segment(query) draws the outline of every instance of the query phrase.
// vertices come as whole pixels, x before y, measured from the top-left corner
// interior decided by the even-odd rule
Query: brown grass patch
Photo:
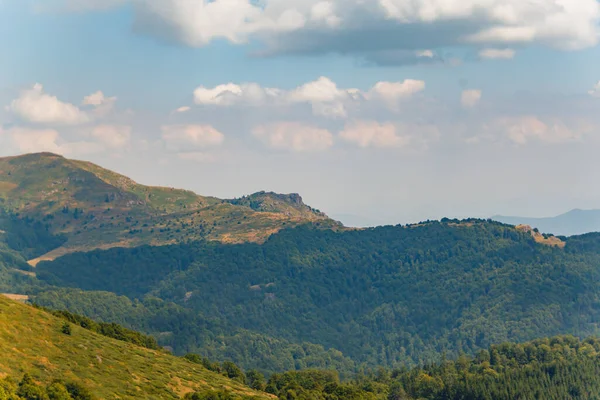
[[[18,185],[12,182],[0,181],[0,194],[9,192],[17,187],[18,187]]]
[[[12,300],[23,302],[25,302],[29,300],[29,296],[27,295],[16,294],[0,293],[4,296]]]

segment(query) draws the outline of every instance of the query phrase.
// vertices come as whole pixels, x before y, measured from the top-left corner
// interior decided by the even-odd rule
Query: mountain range
[[[304,203],[299,195],[261,192],[235,199],[219,199],[178,189],[143,186],[126,177],[86,162],[45,153],[0,159],[0,291],[50,310],[64,310],[105,323],[116,323],[143,333],[178,357],[189,353],[220,362],[233,361],[245,370],[257,370],[271,377],[271,394],[300,393],[305,375],[278,375],[286,371],[335,370],[344,380],[378,368],[414,368],[477,355],[497,343],[529,341],[556,335],[594,336],[600,333],[600,233],[558,237],[522,219],[517,226],[488,219],[452,219],[352,230]],[[403,388],[415,398],[449,398],[438,390],[439,397],[424,395],[409,385],[414,375],[406,375]],[[49,317],[7,303],[1,307],[26,313],[28,322]],[[317,374],[322,389],[342,390],[338,380]],[[447,376],[429,369],[425,374],[451,386]],[[323,398],[368,398],[361,385],[358,397],[342,394]],[[484,359],[473,360],[474,372],[489,368]],[[36,375],[49,377],[38,361],[27,359],[27,365],[38,365]],[[63,343],[65,338],[53,330],[47,341]],[[299,399],[322,398],[313,393]],[[503,367],[488,373],[500,376]],[[593,375],[595,365],[583,368]],[[44,322],[43,326],[55,326],[57,322]]]
[[[600,232],[600,210],[587,210],[575,209],[565,213],[554,217],[540,218],[501,216],[499,215],[492,217],[492,219],[504,223],[514,225],[524,224],[537,228],[542,232],[566,236],[579,235],[592,232]]]

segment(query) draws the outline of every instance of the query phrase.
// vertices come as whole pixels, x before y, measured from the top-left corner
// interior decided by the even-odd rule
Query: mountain
[[[466,354],[473,355],[495,343],[510,341],[522,342],[541,337],[569,334],[581,337],[600,333],[600,234],[564,237],[543,233],[527,225],[516,226],[480,219],[426,221],[416,224],[350,230],[303,203],[301,196],[262,192],[236,199],[221,200],[174,189],[150,188],[89,163],[70,160],[47,153],[1,159],[2,211],[0,215],[0,291],[28,297],[42,306],[71,311],[106,322],[115,322],[153,336],[161,344],[180,356],[190,352],[219,361],[232,360],[245,368],[256,368],[266,373],[305,368],[336,369],[344,377],[379,366],[396,367],[420,365]]]
[[[541,218],[514,217],[508,216],[495,216],[491,219],[501,222],[513,225],[520,225],[518,224],[529,225],[538,229],[542,232],[565,236],[578,235],[593,232],[600,232],[600,210],[584,210],[576,209],[555,217]]]
[[[56,288],[78,288],[42,290],[35,300],[53,308],[65,308],[106,320],[111,319],[153,334],[169,332],[156,337],[164,345],[171,346],[176,353],[197,352],[215,359],[231,358],[245,367],[255,366],[259,359],[262,371],[275,372],[295,358],[300,365],[334,366],[346,374],[364,367],[414,365],[438,359],[443,352],[453,358],[462,353],[472,354],[496,342],[529,340],[558,334],[591,335],[600,334],[600,234],[562,239],[487,220],[446,220],[349,231],[320,230],[306,226],[283,230],[262,243],[227,244],[207,242],[94,251],[67,255],[50,262],[41,262],[36,269],[38,281]],[[98,310],[94,300],[102,296],[102,300],[106,308]]]
[[[53,235],[64,235],[66,240],[64,244],[43,255],[40,259],[52,259],[60,255],[75,251],[84,251],[97,248],[132,247],[147,244],[157,245],[204,239],[235,243],[247,241],[261,242],[282,228],[307,223],[313,223],[330,227],[342,227],[339,223],[330,219],[324,214],[306,206],[298,195],[281,195],[263,192],[236,200],[226,200],[201,196],[189,191],[170,188],[143,186],[126,177],[88,162],[72,160],[50,153],[40,153],[13,157],[0,158],[0,211],[41,222]],[[32,266],[40,260],[34,259]]]
[[[146,399],[177,399],[190,392],[204,392],[224,389],[240,396],[250,396],[254,399],[268,399],[272,397],[264,393],[256,392],[238,382],[208,370],[201,366],[158,350],[153,350],[98,334],[33,307],[20,304],[0,295],[0,378],[8,375],[19,379],[25,373],[30,374],[34,381],[48,384],[57,379],[74,382],[83,386],[97,398]],[[2,394],[2,386],[0,382],[0,397]]]

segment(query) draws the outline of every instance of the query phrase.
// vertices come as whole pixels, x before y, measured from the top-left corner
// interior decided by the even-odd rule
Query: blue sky
[[[372,0],[263,0],[259,6],[247,0],[39,0],[0,0],[0,105],[0,156],[36,151],[55,151],[69,157],[87,159],[128,175],[143,183],[185,187],[207,195],[234,197],[261,190],[301,193],[307,202],[335,216],[375,223],[407,222],[446,216],[489,216],[495,214],[553,215],[574,208],[600,208],[600,190],[597,186],[600,112],[600,52],[598,46],[600,10],[597,0],[463,0]]]

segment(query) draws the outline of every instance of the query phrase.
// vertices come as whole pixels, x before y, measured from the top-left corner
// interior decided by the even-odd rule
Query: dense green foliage
[[[204,317],[201,312],[149,296],[145,297],[142,301],[134,300],[108,292],[97,292],[68,289],[58,289],[41,292],[35,298],[36,303],[57,310],[67,309],[77,314],[84,314],[98,321],[113,321],[128,327],[133,327],[155,335],[161,345],[171,347],[178,355],[192,351],[214,360],[233,360],[247,368],[256,368],[264,372],[283,371],[293,369],[314,368],[325,369],[334,368],[343,373],[353,372],[356,368],[355,363],[334,349],[325,350],[323,346],[310,343],[295,343],[282,339],[278,339],[236,327],[222,319]]]
[[[204,242],[170,246],[121,249],[73,254],[38,264],[38,277],[49,284],[126,295],[131,306],[99,312],[91,294],[77,295],[78,301],[70,301],[66,295],[40,296],[39,303],[102,319],[111,314],[116,322],[152,333],[169,332],[158,339],[181,355],[193,351],[217,360],[232,359],[247,368],[255,367],[267,372],[301,368],[336,368],[343,372],[378,365],[393,367],[435,361],[445,352],[451,357],[464,353],[471,354],[494,343],[570,333],[581,336],[598,333],[600,314],[600,257],[598,237],[568,239],[565,250],[539,244],[530,235],[503,224],[477,220],[448,221],[340,232],[300,228],[287,230],[271,237],[264,245],[251,244],[225,245]],[[309,342],[323,347],[312,351]],[[292,364],[281,362],[291,355]],[[302,351],[295,355],[290,345]]]
[[[72,313],[68,311],[58,310],[52,310],[38,306],[48,312],[67,321],[63,333],[71,334],[69,323],[75,324],[83,328],[111,338],[130,343],[150,349],[156,350],[161,349],[154,337],[146,335],[136,331],[128,329],[116,323],[97,322],[89,318]]]
[[[282,399],[311,400],[315,399],[340,400],[384,399],[393,400],[427,399],[434,400],[484,400],[541,399],[548,400],[571,399],[596,399],[600,397],[600,339],[579,340],[568,336],[538,340],[523,344],[509,344],[495,345],[471,358],[462,356],[457,361],[445,361],[420,368],[390,370],[380,369],[374,373],[360,376],[349,382],[340,382],[336,373],[329,371],[295,371],[272,375],[265,389]]]
[[[88,389],[78,383],[56,380],[46,386],[41,385],[35,382],[29,374],[25,374],[18,383],[10,377],[0,380],[0,400],[91,400],[95,399]]]
[[[26,261],[31,258],[39,256],[64,243],[64,237],[52,235],[47,224],[28,218],[19,218],[19,216],[6,213],[0,209],[0,292],[9,292],[13,291],[33,293],[40,287],[46,286],[30,276],[32,269]]]

